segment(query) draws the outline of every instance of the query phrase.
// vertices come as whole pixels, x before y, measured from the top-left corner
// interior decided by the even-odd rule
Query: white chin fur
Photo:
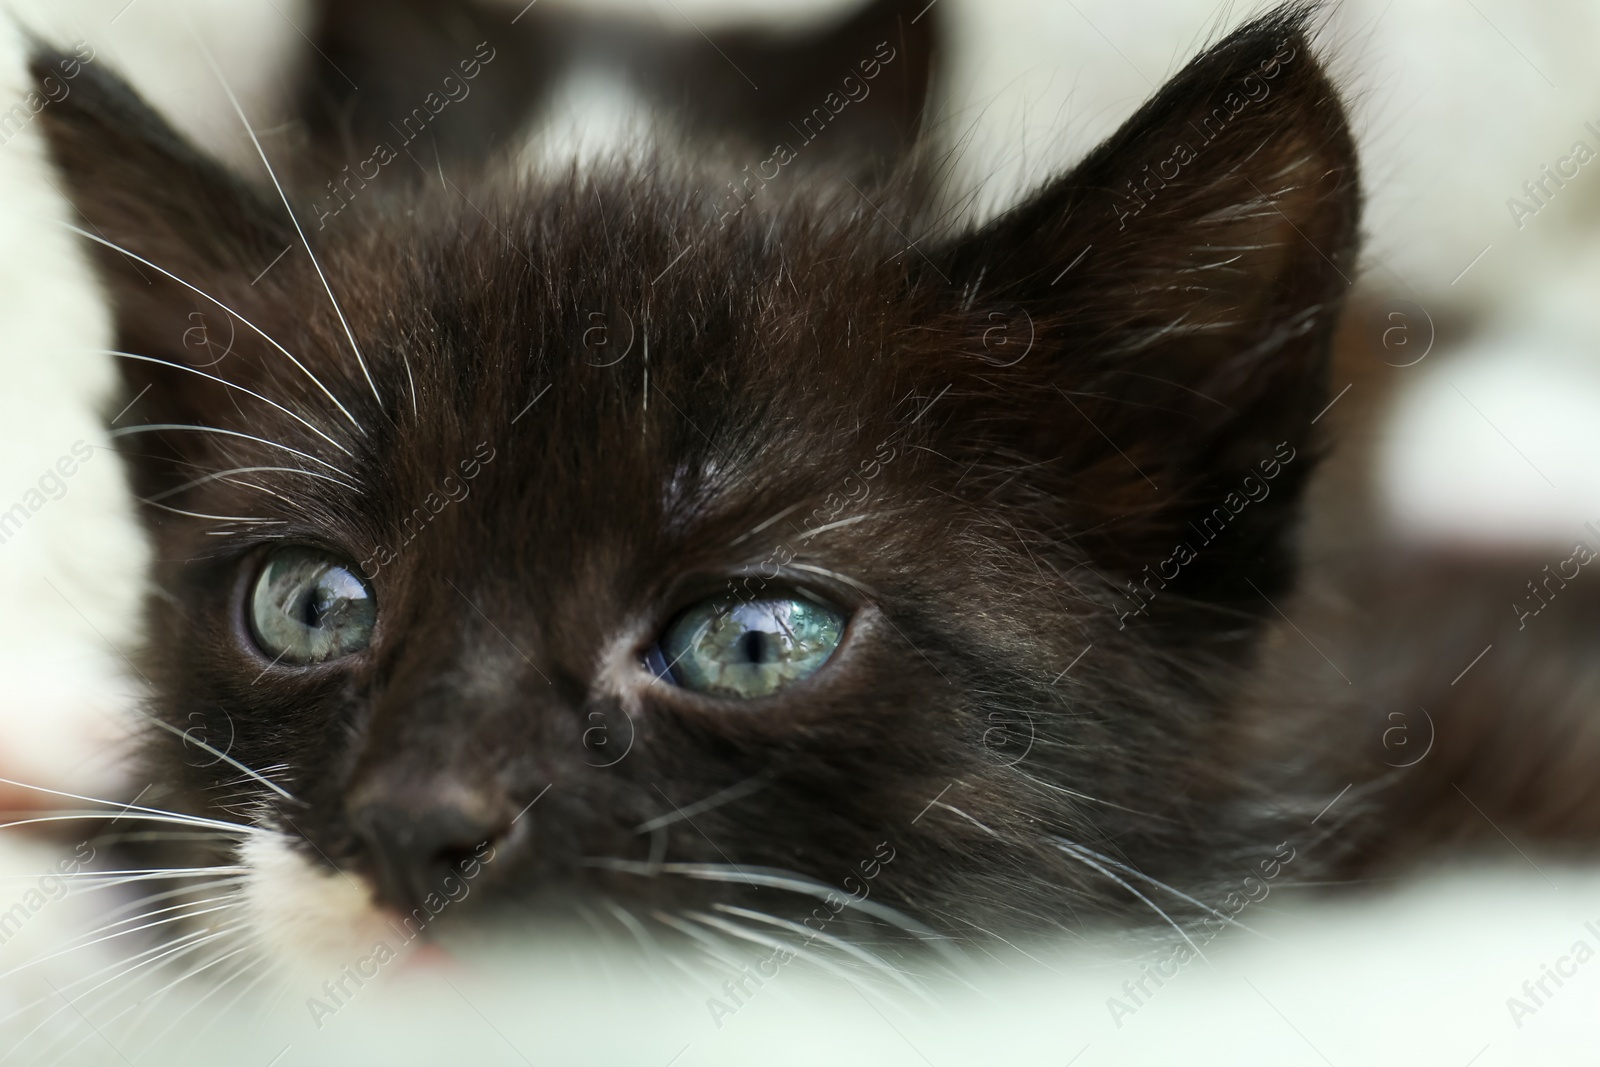
[[[377,942],[395,944],[398,940],[386,916],[374,905],[369,889],[357,878],[334,871],[305,858],[285,834],[269,833],[251,836],[240,848],[239,861],[249,869],[242,892],[259,947],[270,959],[308,973],[333,972],[370,954]]]

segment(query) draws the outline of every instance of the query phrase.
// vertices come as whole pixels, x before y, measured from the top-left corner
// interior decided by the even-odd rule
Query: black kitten
[[[244,821],[251,900],[343,924],[350,917],[306,894],[363,886],[354,906],[455,925],[509,903],[539,907],[597,895],[681,925],[715,905],[721,920],[942,933],[1053,926],[1147,907],[1161,882],[1200,898],[1282,851],[1275,807],[1244,801],[1254,780],[1232,726],[1267,613],[1294,573],[1291,545],[1333,327],[1356,255],[1359,188],[1344,110],[1307,41],[1308,12],[1294,6],[1249,23],[1189,64],[1083,163],[977,231],[951,234],[848,186],[770,198],[767,211],[727,211],[723,184],[665,157],[541,186],[507,176],[374,186],[319,232],[309,202],[246,183],[188,144],[117,79],[94,69],[41,117],[114,303],[126,382],[141,424],[115,430],[158,551],[143,667],[159,693],[150,710],[196,745],[157,732],[147,751],[173,806]]]

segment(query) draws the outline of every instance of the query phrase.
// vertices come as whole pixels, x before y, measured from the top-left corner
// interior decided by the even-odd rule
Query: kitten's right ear
[[[117,349],[145,358],[118,360],[129,395],[140,399],[131,415],[148,423],[206,423],[219,408],[231,409],[227,389],[213,378],[260,386],[264,343],[251,338],[237,315],[265,325],[266,294],[251,282],[297,239],[282,211],[181,136],[123,81],[97,65],[65,53],[38,48],[28,63],[35,86],[56,89],[37,116],[50,154],[77,215],[72,221],[90,242],[94,264],[113,304]],[[161,462],[134,461],[136,488],[143,494],[163,478],[159,467],[184,458],[201,434],[172,434],[170,446],[145,437],[129,454],[161,453]]]
[[[1197,600],[1265,610],[1263,599],[1289,582],[1298,498],[1316,454],[1316,420],[1326,407],[1327,352],[1358,250],[1359,188],[1355,150],[1339,94],[1313,53],[1311,37],[1314,7],[1296,2],[1247,24],[1186,65],[1104,144],[1009,212],[942,252],[942,267],[922,273],[963,309],[963,329],[984,334],[971,381],[968,413],[966,435],[984,463],[1022,455],[1035,462],[1025,482],[1034,506],[1064,508],[1054,519],[1095,562],[1123,577],[1148,574]]]

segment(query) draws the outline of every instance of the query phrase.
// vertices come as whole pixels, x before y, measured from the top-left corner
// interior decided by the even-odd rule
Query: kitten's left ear
[[[180,134],[126,83],[99,63],[39,46],[28,59],[31,76],[41,92],[53,84],[59,93],[41,110],[39,120],[51,157],[66,183],[66,193],[93,233],[193,281],[242,273],[248,281],[262,251],[281,249],[291,230],[280,209]],[[124,265],[115,277],[126,275],[142,286],[151,285],[116,254],[107,252],[107,262]]]
[[[72,220],[94,244],[89,247],[115,311],[117,347],[140,358],[118,360],[128,396],[136,401],[128,410],[129,422],[212,425],[242,411],[236,404],[250,401],[246,389],[270,391],[290,407],[301,405],[306,387],[285,357],[244,326],[246,319],[274,336],[285,336],[285,323],[273,318],[273,301],[266,295],[293,266],[282,261],[296,236],[280,206],[274,205],[179,134],[124,82],[98,64],[40,48],[30,57],[30,71],[40,87],[67,86],[41,111],[38,120],[64,189],[79,216]],[[139,495],[148,495],[177,480],[192,480],[192,467],[214,443],[203,433],[147,434],[125,450]],[[266,268],[276,265],[274,276],[261,280]]]
[[[1353,146],[1337,94],[1309,50],[1306,8],[1290,7],[1247,25],[1192,62],[1072,172],[942,255],[937,283],[958,289],[967,331],[1002,324],[1008,346],[986,345],[967,396],[974,444],[1040,462],[1031,492],[1075,509],[1065,524],[1099,564],[1129,574],[1169,559],[1181,539],[1197,547],[1176,581],[1192,596],[1217,602],[1252,597],[1244,577],[1270,593],[1288,573],[1287,536],[1310,460],[1311,422],[1325,403],[1325,366],[1330,337],[1356,255],[1359,197]],[[1240,484],[1270,470],[1273,482],[1248,503]],[[1203,530],[1207,516],[1227,530],[1211,544]]]

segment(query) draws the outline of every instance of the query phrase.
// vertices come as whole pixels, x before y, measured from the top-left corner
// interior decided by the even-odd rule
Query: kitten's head
[[[119,81],[94,69],[41,117],[114,303],[130,408],[112,428],[157,547],[144,667],[156,690],[149,756],[178,806],[256,827],[246,848],[261,901],[301,900],[315,886],[444,927],[502,908],[602,899],[682,923],[752,922],[751,910],[842,931],[854,916],[947,931],[1053,923],[1134,904],[1117,863],[1196,886],[1224,853],[1274,843],[1219,819],[1240,771],[1221,744],[1230,694],[1292,569],[1290,543],[1332,327],[1354,257],[1359,196],[1342,106],[1292,11],[1253,22],[1194,61],[1078,167],[974,233],[932,233],[851,191],[736,215],[666,162],[534,189],[511,182],[371,192],[307,248],[277,195],[227,173],[175,134]]]

